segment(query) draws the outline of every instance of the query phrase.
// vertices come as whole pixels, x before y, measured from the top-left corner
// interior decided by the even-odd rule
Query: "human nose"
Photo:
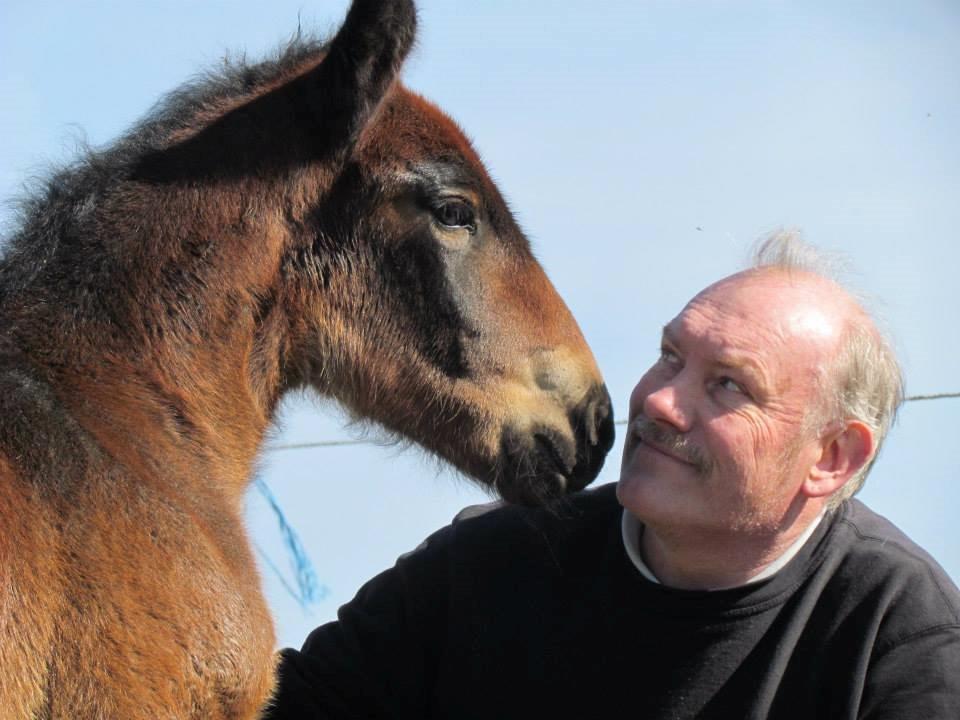
[[[640,406],[644,415],[649,419],[665,423],[673,427],[679,432],[686,432],[691,428],[692,413],[690,409],[681,384],[676,376],[671,380],[651,386],[644,387],[642,380],[633,393],[639,394]]]

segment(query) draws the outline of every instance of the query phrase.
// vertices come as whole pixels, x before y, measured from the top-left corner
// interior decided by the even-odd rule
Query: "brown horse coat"
[[[356,0],[341,30],[328,45],[297,41],[278,58],[180,91],[111,148],[95,152],[51,179],[45,192],[25,204],[23,221],[0,264],[0,713],[5,718],[251,718],[268,698],[273,682],[273,633],[240,516],[258,449],[283,392],[306,385],[436,454],[510,499],[534,503],[583,486],[596,475],[613,440],[610,404],[592,356],[571,316],[540,268],[499,193],[463,134],[440,110],[400,85],[396,75],[414,37],[415,14],[410,0]]]

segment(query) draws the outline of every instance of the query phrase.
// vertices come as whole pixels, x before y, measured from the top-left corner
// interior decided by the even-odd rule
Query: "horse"
[[[361,418],[419,445],[514,503],[545,503],[585,486],[597,475],[614,438],[611,402],[594,359],[571,314],[547,278],[474,149],[448,115],[404,86],[398,76],[415,34],[416,14],[411,0],[355,0],[335,36],[323,42],[298,36],[275,57],[257,64],[240,63],[171,94],[123,137],[52,174],[42,189],[26,199],[0,265],[0,703],[6,718],[254,718],[274,687],[274,634],[241,516],[245,491],[280,399],[289,391],[309,387]]]

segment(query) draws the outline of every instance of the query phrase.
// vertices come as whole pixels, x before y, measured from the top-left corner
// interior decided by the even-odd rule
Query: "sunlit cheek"
[[[744,414],[731,414],[715,420],[712,425],[715,448],[713,452],[715,462],[722,468],[726,466],[727,471],[735,476],[742,482],[746,482],[762,468],[766,454],[773,441],[773,434],[768,427],[757,418]]]
[[[754,441],[757,473],[761,483],[769,484],[772,492],[774,488],[784,488],[792,487],[795,481],[802,473],[802,459],[799,454],[799,422],[772,422],[757,428]],[[770,484],[773,479],[777,481]]]

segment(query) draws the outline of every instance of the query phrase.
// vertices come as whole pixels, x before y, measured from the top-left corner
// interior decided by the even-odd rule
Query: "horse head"
[[[404,87],[396,77],[411,36],[412,15],[399,22],[397,12],[377,21],[401,26],[373,31],[356,19],[363,10],[357,3],[323,61],[300,78],[298,91],[314,97],[305,121],[319,128],[315,190],[299,208],[283,266],[288,317],[295,318],[288,384],[308,383],[338,399],[358,417],[369,418],[430,450],[513,501],[535,502],[584,486],[597,475],[613,439],[612,406],[593,357],[573,317],[534,258],[528,242],[463,131],[436,106]]]

